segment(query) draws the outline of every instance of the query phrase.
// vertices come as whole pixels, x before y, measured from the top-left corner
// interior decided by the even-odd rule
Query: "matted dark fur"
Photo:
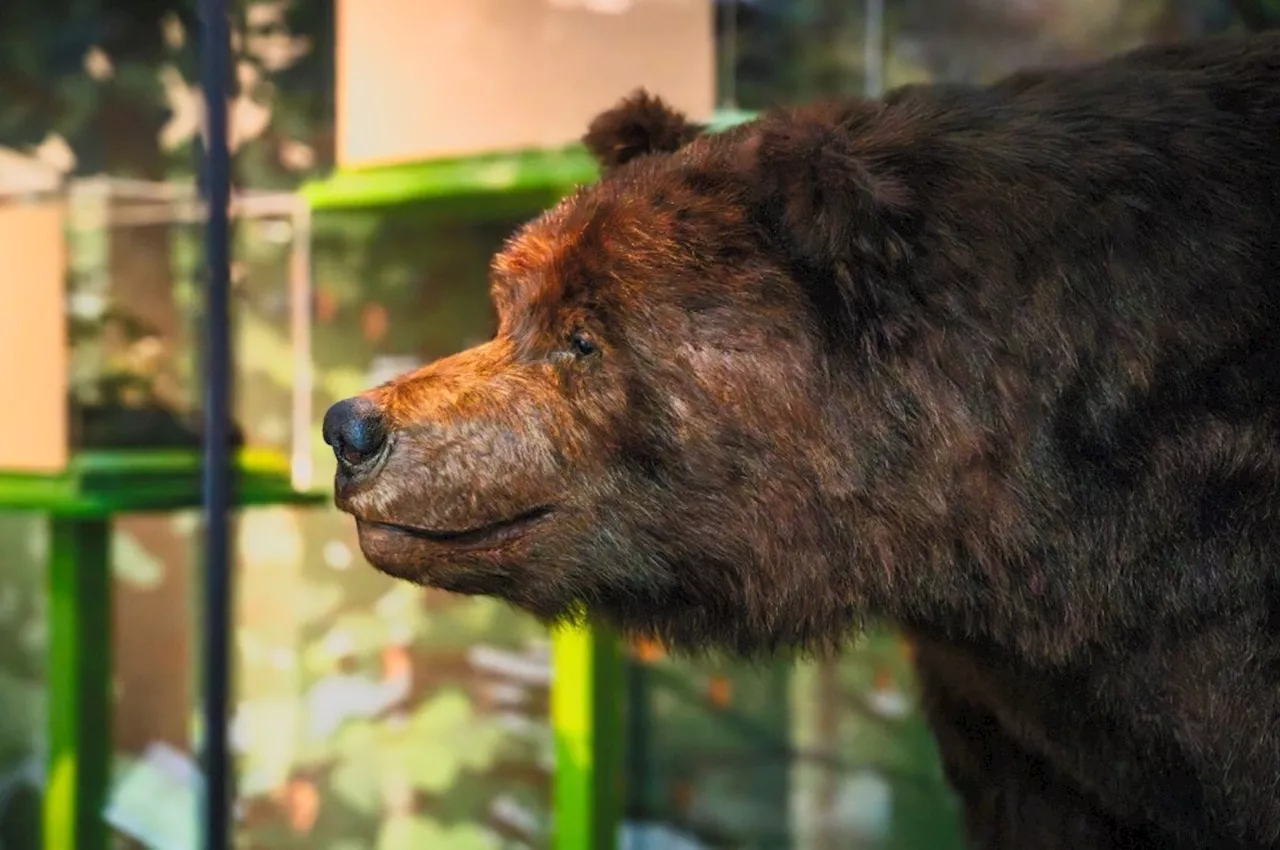
[[[549,620],[586,608],[592,616],[690,648],[717,646],[741,653],[838,645],[869,617],[894,622],[915,639],[926,702],[950,777],[965,805],[974,848],[1280,848],[1280,35],[1146,48],[1087,68],[1027,71],[990,87],[912,86],[884,98],[782,110],[711,136],[645,94],[596,120],[588,137],[607,174],[522,229],[493,263],[493,293],[501,324],[494,340],[372,390],[362,398],[389,436],[380,450],[337,474],[338,505],[356,516],[368,560],[391,575],[455,591],[498,596]]]

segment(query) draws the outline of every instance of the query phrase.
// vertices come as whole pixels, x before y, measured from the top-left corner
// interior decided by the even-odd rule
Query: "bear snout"
[[[421,554],[426,543],[454,548],[475,543],[493,544],[528,529],[563,503],[567,489],[564,459],[570,447],[564,417],[547,416],[558,389],[546,367],[517,363],[509,346],[488,344],[442,358],[377,388],[333,404],[325,414],[321,433],[336,457],[335,507],[380,530],[367,532],[383,556],[397,547]]]
[[[341,471],[349,475],[354,475],[369,467],[380,457],[387,442],[388,431],[384,413],[376,404],[367,398],[358,396],[337,402],[328,409],[324,418],[322,429],[324,441],[332,447]]]

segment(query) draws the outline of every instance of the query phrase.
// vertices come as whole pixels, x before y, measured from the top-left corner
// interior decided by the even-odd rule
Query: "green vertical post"
[[[43,821],[43,847],[47,850],[106,850],[108,832],[103,816],[111,765],[111,608],[109,560],[110,540],[109,524],[106,518],[53,518],[48,569],[49,584],[48,717],[49,758]]]
[[[625,714],[625,725],[623,761],[626,779],[624,799],[626,805],[643,819],[651,819],[658,810],[659,789],[653,765],[653,742],[651,732],[651,687],[648,663],[636,657],[625,657],[623,661]]]
[[[614,850],[622,814],[622,786],[621,653],[616,636],[600,629],[577,627],[557,630],[553,636],[554,682],[551,697],[551,713],[556,743],[556,761],[553,788],[553,850]]]
[[[771,820],[781,826],[769,845],[776,850],[790,850],[793,844],[791,811],[792,775],[795,765],[790,759],[784,760],[773,758],[765,761],[755,790],[762,808],[775,808],[775,813]],[[763,672],[769,690],[779,697],[768,701],[762,707],[760,722],[770,731],[775,740],[790,745],[792,738],[792,707],[789,699],[793,665],[785,661],[776,661]]]

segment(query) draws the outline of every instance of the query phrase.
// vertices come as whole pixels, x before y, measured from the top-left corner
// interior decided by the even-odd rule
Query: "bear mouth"
[[[365,520],[367,526],[437,544],[458,547],[492,546],[511,540],[552,513],[553,509],[549,506],[538,506],[510,517],[467,529],[434,529],[399,523]]]

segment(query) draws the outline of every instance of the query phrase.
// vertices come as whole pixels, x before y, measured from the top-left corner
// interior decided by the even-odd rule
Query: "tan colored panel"
[[[0,386],[5,402],[0,411],[0,469],[32,471],[57,471],[67,463],[67,374],[69,358],[65,316],[66,243],[64,233],[65,207],[60,201],[35,204],[0,204]]]
[[[338,165],[354,167],[531,147],[559,146],[578,140],[592,117],[638,86],[646,87],[696,118],[709,117],[714,105],[714,17],[710,0],[338,0]]]

